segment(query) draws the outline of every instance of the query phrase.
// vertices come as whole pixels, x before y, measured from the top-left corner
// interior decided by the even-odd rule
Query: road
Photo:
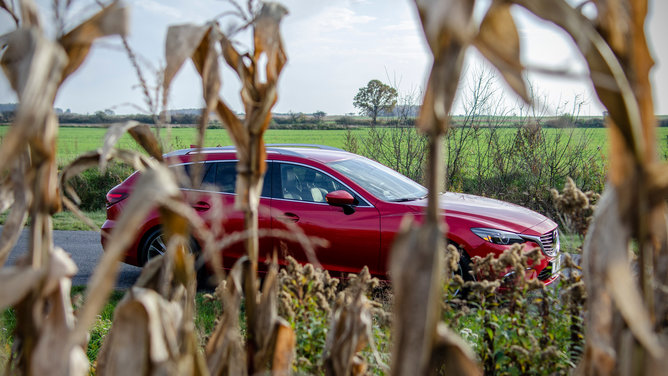
[[[86,285],[103,253],[100,241],[100,237],[99,233],[92,231],[59,231],[57,230],[53,232],[55,245],[60,247],[70,254],[79,269],[78,273],[73,279],[72,286],[82,285]],[[141,268],[136,267],[125,264],[121,264],[116,287],[118,289],[126,289],[133,285],[141,272]],[[27,252],[29,245],[29,233],[27,229],[24,229],[17,243],[11,252],[8,260],[7,265],[13,265],[17,259]],[[0,234],[2,231],[2,226],[0,226]]]
[[[92,231],[57,231],[53,231],[54,243],[62,248],[70,254],[79,269],[78,273],[73,279],[73,286],[82,285],[86,285],[103,253],[100,241],[100,237],[99,233]],[[121,264],[116,286],[117,289],[126,289],[133,285],[141,272],[141,268],[136,267],[125,264]],[[28,230],[24,229],[16,245],[10,255],[7,264],[12,266],[18,257],[24,254],[28,248]],[[575,262],[580,265],[580,255],[573,255]],[[2,226],[0,226],[0,234],[2,231]],[[568,269],[563,273],[568,274]]]

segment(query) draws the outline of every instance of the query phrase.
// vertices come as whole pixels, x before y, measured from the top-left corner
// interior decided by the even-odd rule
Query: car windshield
[[[349,178],[364,189],[378,198],[385,201],[410,201],[423,198],[427,195],[427,189],[395,171],[379,163],[363,157],[336,161],[327,163],[327,165]]]

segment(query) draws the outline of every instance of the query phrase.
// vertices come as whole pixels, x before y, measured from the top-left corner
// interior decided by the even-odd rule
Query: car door
[[[225,266],[230,268],[237,259],[246,254],[245,242],[243,239],[230,243],[225,242],[231,235],[241,233],[244,229],[244,213],[236,209],[234,204],[236,197],[235,191],[237,174],[236,169],[236,160],[225,161],[207,162],[203,164],[201,186],[196,189],[190,189],[188,193],[188,200],[193,208],[197,211],[214,234],[218,242],[226,245],[221,249]],[[270,209],[271,174],[266,174],[260,201],[260,208],[258,218],[259,228],[269,230],[271,226]],[[262,256],[269,254],[272,247],[272,240],[268,237],[260,237],[260,261],[264,260]]]
[[[301,262],[311,261],[303,248],[296,237],[300,229],[308,238],[316,238],[326,242],[315,248],[315,257],[326,269],[347,272],[357,272],[367,265],[372,273],[378,273],[380,244],[380,222],[378,210],[345,185],[325,172],[309,166],[286,162],[274,162],[271,210],[272,230],[279,230],[274,232],[274,246],[282,260],[289,254]],[[327,204],[325,197],[330,191],[345,190],[357,198],[358,204],[350,210]]]

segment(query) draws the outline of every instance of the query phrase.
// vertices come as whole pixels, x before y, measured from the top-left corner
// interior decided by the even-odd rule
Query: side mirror
[[[330,192],[326,195],[326,200],[329,205],[336,206],[346,206],[355,204],[355,200],[353,196],[348,192],[344,190],[338,190]]]

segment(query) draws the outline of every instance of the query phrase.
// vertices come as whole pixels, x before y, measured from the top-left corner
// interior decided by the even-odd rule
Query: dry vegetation
[[[666,366],[668,256],[664,197],[668,186],[668,168],[657,161],[649,70],[652,65],[643,33],[648,2],[640,0],[600,0],[589,4],[597,9],[595,18],[588,19],[564,0],[494,0],[480,25],[474,24],[472,0],[415,1],[434,60],[417,128],[428,138],[425,182],[430,191],[425,220],[420,226],[406,218],[391,254],[391,298],[381,308],[394,310],[390,320],[368,296],[373,279],[363,273],[334,295],[335,282],[312,267],[293,265],[280,274],[274,264],[261,285],[257,277],[258,203],[265,166],[263,136],[270,123],[278,78],[286,61],[279,28],[286,9],[275,3],[232,4],[241,27],[223,32],[216,24],[171,26],[167,32],[166,65],[161,80],[163,90],[149,90],[136,58],[126,41],[128,9],[115,1],[100,7],[97,13],[69,31],[61,28],[55,41],[46,37],[33,0],[0,1],[0,6],[15,20],[16,30],[0,37],[3,70],[21,102],[0,149],[0,207],[9,214],[0,239],[0,259],[4,261],[29,215],[30,248],[20,263],[0,269],[0,308],[14,307],[16,322],[7,372],[19,374],[157,374],[288,374],[311,353],[294,356],[301,331],[294,318],[329,312],[319,366],[298,369],[335,375],[362,374],[372,362],[376,370],[398,375],[507,373],[544,372],[566,372],[579,361],[577,372],[585,374],[661,374]],[[596,206],[583,249],[587,300],[586,343],[582,350],[582,303],[586,294],[579,273],[570,273],[564,296],[572,348],[565,364],[547,337],[521,336],[531,326],[547,330],[557,322],[544,290],[521,277],[528,258],[515,247],[498,259],[477,260],[477,270],[512,267],[518,269],[507,301],[494,300],[499,283],[487,281],[466,285],[456,278],[448,284],[477,297],[476,314],[485,334],[473,350],[452,328],[468,305],[444,296],[443,286],[456,262],[457,252],[447,251],[437,195],[443,185],[442,142],[449,128],[449,115],[467,47],[476,47],[498,70],[520,97],[529,100],[521,66],[519,37],[509,9],[513,3],[562,28],[572,37],[587,61],[597,93],[610,112],[609,123],[611,146],[609,184]],[[238,150],[237,208],[245,212],[247,255],[228,273],[215,267],[216,293],[224,309],[202,350],[195,326],[196,259],[186,249],[191,230],[204,242],[201,256],[220,266],[215,238],[179,193],[176,178],[165,166],[159,139],[148,127],[132,122],[112,126],[101,149],[82,155],[58,175],[55,146],[59,130],[52,103],[61,84],[81,65],[97,37],[117,36],[137,70],[149,110],[155,115],[167,101],[170,81],[187,59],[192,61],[201,77],[205,106],[199,128],[201,146],[210,113],[214,112],[230,134]],[[118,159],[144,171],[128,204],[135,209],[124,213],[75,313],[70,300],[71,278],[77,268],[64,250],[53,245],[51,216],[64,206],[76,212],[77,196],[68,186],[69,178],[95,165],[103,171],[111,159]],[[93,369],[85,356],[89,332],[112,291],[120,258],[144,214],[156,206],[160,211],[169,247],[164,257],[152,260],[118,306]],[[227,64],[240,78],[246,116],[240,120],[219,96],[221,63]],[[392,343],[378,353],[374,344],[373,319],[387,323]],[[150,156],[113,147],[123,132],[129,132]],[[241,30],[251,30],[253,38],[248,51],[239,51],[234,36]],[[521,339],[507,349],[497,335],[504,330],[515,330]],[[53,2],[61,26],[71,2]],[[538,309],[540,319],[519,326],[518,321],[530,318],[532,309]],[[627,252],[631,238],[639,245],[637,255]],[[292,236],[311,248],[310,240],[298,234]],[[504,326],[500,317],[508,317],[514,325]],[[371,358],[361,355],[370,343]],[[526,294],[537,287],[539,299]]]

